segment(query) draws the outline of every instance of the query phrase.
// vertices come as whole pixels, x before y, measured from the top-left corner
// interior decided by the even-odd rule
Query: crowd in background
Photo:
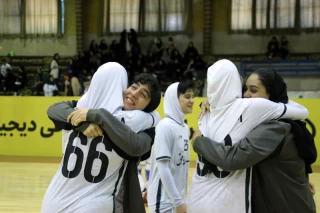
[[[126,68],[130,82],[135,75],[142,73],[151,73],[158,79],[163,91],[173,82],[181,81],[183,79],[195,80],[198,79],[205,80],[205,75],[206,65],[194,44],[190,41],[188,45],[184,51],[180,52],[177,47],[173,37],[169,37],[165,44],[160,38],[154,38],[150,43],[146,53],[142,52],[136,31],[131,29],[128,33],[125,29],[120,35],[119,41],[113,40],[109,45],[104,38],[98,43],[94,40],[91,41],[89,48],[85,51],[80,51],[70,60],[66,70],[62,70],[59,61],[60,57],[58,53],[54,54],[48,73],[46,73],[41,69],[37,70],[32,88],[32,95],[38,95],[53,96],[57,95],[72,96],[79,96],[87,91],[92,77],[99,66],[108,62],[118,62]],[[7,91],[15,91],[14,95],[19,95],[18,91],[22,88],[26,86],[26,73],[23,67],[19,68],[20,72],[12,76],[12,71],[11,66],[4,61],[1,61],[1,83],[0,88],[5,95]]]

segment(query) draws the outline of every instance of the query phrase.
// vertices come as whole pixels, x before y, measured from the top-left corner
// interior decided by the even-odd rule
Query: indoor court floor
[[[56,158],[28,158],[6,157],[0,157],[0,213],[39,213],[43,196],[47,187],[59,166],[60,159]],[[315,186],[316,190],[315,201],[317,205],[317,212],[320,212],[320,169],[314,169],[318,171],[310,175],[310,180]],[[194,171],[194,164],[189,171],[189,184]]]

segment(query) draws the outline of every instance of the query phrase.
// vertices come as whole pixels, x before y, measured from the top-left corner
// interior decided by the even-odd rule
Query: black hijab
[[[317,158],[317,152],[313,136],[311,134],[306,127],[306,123],[303,121],[284,119],[280,120],[290,124],[292,128],[291,131],[294,136],[294,141],[296,145],[299,155],[305,162],[306,166],[306,171],[311,174],[312,172],[311,164],[315,162]],[[286,84],[283,79],[275,70],[267,68],[259,69],[253,72],[258,75],[260,80],[265,87],[269,95],[269,100],[274,102],[288,104],[287,88]]]

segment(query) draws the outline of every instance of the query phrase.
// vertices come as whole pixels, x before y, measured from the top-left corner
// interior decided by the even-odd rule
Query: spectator
[[[92,76],[92,74],[90,73],[88,73],[83,83],[84,85],[84,95],[88,90],[91,82]]]
[[[194,46],[193,42],[190,41],[187,48],[185,52],[185,55],[187,63],[189,63],[192,58],[193,60],[195,56],[199,55],[198,52],[198,51]]]
[[[38,95],[43,88],[44,84],[47,80],[45,75],[42,71],[41,69],[37,69],[37,73],[35,77],[35,82],[34,87],[32,93],[34,95]]]
[[[279,51],[279,42],[278,42],[276,37],[274,35],[270,41],[269,41],[268,45],[267,49],[268,48],[267,56],[269,60],[276,56]]]
[[[21,95],[23,94],[20,94],[22,93],[18,94],[18,91],[25,87],[26,85],[27,76],[26,73],[25,68],[24,66],[20,66],[18,69],[18,74],[17,72],[16,78],[14,90],[14,96]]]
[[[95,40],[92,40],[89,47],[89,51],[93,53],[94,54],[98,54],[99,52],[99,48]]]
[[[154,60],[157,61],[162,57],[164,48],[163,49],[163,44],[160,38],[155,38],[151,46],[150,51],[152,54]]]
[[[288,45],[289,43],[287,39],[286,36],[282,36],[281,39],[280,43],[281,45],[279,52],[280,54],[280,56],[284,61],[289,55]]]
[[[55,84],[58,85],[59,81],[59,64],[58,62],[60,57],[58,53],[55,53],[53,57],[53,59],[50,66],[51,72],[50,70],[50,75],[52,75],[54,79]]]
[[[49,97],[50,96],[57,96],[58,94],[58,88],[56,84],[53,76],[51,75],[50,74],[49,80],[45,83],[43,88],[44,92],[44,95]]]
[[[64,96],[73,96],[73,93],[71,83],[71,78],[66,72],[64,75]]]
[[[11,66],[9,65],[11,64],[8,64],[5,58],[2,58],[1,61],[1,68],[0,72],[1,70],[0,76],[0,80],[4,78],[6,75],[7,68],[8,69],[12,70]]]
[[[105,40],[106,39],[102,39],[99,46],[99,50],[101,54],[101,64],[103,64],[107,62],[108,58],[108,46]]]

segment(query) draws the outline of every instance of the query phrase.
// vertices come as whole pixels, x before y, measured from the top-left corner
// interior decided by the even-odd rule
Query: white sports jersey
[[[170,169],[176,186],[183,200],[186,201],[187,189],[187,184],[190,155],[189,142],[189,129],[188,125],[184,123],[183,126],[179,124],[173,119],[167,117],[160,121],[156,128],[156,132],[155,143],[152,149],[151,156],[151,170],[148,188],[148,204],[150,212],[163,212],[173,208],[172,202],[165,190],[161,182],[159,173],[157,172],[156,161],[166,159],[170,159]]]
[[[188,213],[210,213],[214,212],[233,213],[247,213],[251,212],[251,168],[230,172],[224,171],[220,168],[214,165],[207,163],[205,159],[199,156],[195,173],[192,179],[188,201]],[[265,99],[261,101],[250,99],[251,103],[244,111],[223,142],[227,146],[231,146],[242,139],[257,126],[264,121],[280,118],[281,116],[285,117],[292,116],[292,111],[297,110],[297,114],[294,115],[299,117],[299,110],[301,106],[293,103],[286,106],[280,103],[278,104]],[[206,136],[212,132],[211,127],[207,125],[211,115],[207,113],[200,119],[199,124],[200,131]],[[211,139],[215,140],[215,136],[212,137]]]
[[[41,212],[46,213],[55,213],[59,212],[68,213],[80,212],[97,213],[110,213],[114,211],[114,199],[118,192],[128,161],[112,149],[111,141],[108,137],[104,136],[93,138],[88,138],[81,133],[74,131],[67,131],[63,136],[64,157],[58,170],[47,190],[43,202]],[[152,117],[149,113],[145,113],[141,111],[119,111],[115,116],[124,123],[129,124],[133,131],[138,132],[156,125],[159,120],[158,116]]]

